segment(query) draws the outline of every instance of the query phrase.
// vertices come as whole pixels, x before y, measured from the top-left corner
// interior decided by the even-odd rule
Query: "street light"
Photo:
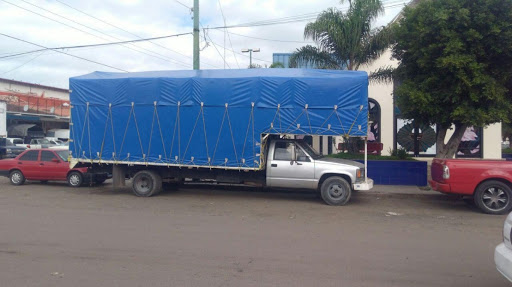
[[[242,52],[245,53],[249,52],[250,54],[250,64],[249,68],[252,68],[252,53],[255,52],[260,52],[260,48],[256,48],[254,49],[242,49]]]

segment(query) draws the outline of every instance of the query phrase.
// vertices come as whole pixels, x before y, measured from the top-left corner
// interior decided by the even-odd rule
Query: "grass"
[[[364,160],[364,154],[357,154],[343,153],[339,153],[337,154],[332,154],[327,156],[329,157],[354,160]],[[410,157],[405,158],[401,158],[397,156],[390,156],[372,155],[368,154],[368,160],[415,160],[414,158]]]

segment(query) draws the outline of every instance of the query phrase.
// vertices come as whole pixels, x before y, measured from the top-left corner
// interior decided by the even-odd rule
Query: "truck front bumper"
[[[365,180],[367,181],[357,182],[353,184],[353,189],[356,190],[369,190],[373,188],[374,183],[372,179],[368,178]]]

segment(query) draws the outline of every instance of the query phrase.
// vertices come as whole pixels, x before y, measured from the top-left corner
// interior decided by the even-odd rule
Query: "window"
[[[67,150],[58,150],[60,151],[56,151],[57,155],[61,158],[62,161],[66,162],[68,161],[69,151]]]
[[[274,156],[274,160],[281,160],[292,161],[293,157],[293,152],[294,144],[290,142],[276,142],[275,147]]]
[[[310,162],[310,160],[306,153],[300,148],[296,146],[295,147],[296,151],[297,161],[306,162]]]
[[[465,158],[463,157],[472,158],[482,158],[482,132],[483,132],[482,128],[474,127],[472,126],[467,128],[462,138],[457,151],[456,156],[458,158]]]
[[[369,120],[372,122],[368,130],[368,141],[371,142],[381,142],[380,133],[381,111],[380,104],[379,106],[378,102],[373,99],[369,99],[368,101],[369,115]]]
[[[23,155],[20,159],[22,161],[37,161],[38,159],[39,151],[35,150],[33,151],[29,151]]]
[[[47,162],[51,162],[53,158],[57,158],[53,152],[49,151],[41,151],[41,161]]]

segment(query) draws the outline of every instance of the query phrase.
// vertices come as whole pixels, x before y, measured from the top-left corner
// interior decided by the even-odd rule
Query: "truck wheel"
[[[79,187],[82,185],[83,181],[83,176],[80,172],[76,172],[76,171],[68,174],[67,178],[67,182],[70,187]]]
[[[162,189],[162,180],[159,174],[153,171],[147,170],[143,170],[136,173],[133,179],[132,185],[132,189],[135,195],[141,197],[149,197],[158,194]]]
[[[508,212],[511,208],[512,202],[511,200],[512,196],[512,191],[508,185],[500,181],[490,180],[479,185],[476,190],[474,197],[475,204],[479,209],[485,213],[492,214],[504,214]]]
[[[322,184],[320,192],[321,196],[325,203],[329,205],[338,205],[336,206],[344,205],[348,202],[351,196],[352,189],[351,189],[350,185],[344,178],[336,176],[327,178]]]
[[[18,170],[15,170],[10,173],[9,177],[11,184],[16,185],[20,185],[24,184],[25,180],[25,178],[22,172]]]

